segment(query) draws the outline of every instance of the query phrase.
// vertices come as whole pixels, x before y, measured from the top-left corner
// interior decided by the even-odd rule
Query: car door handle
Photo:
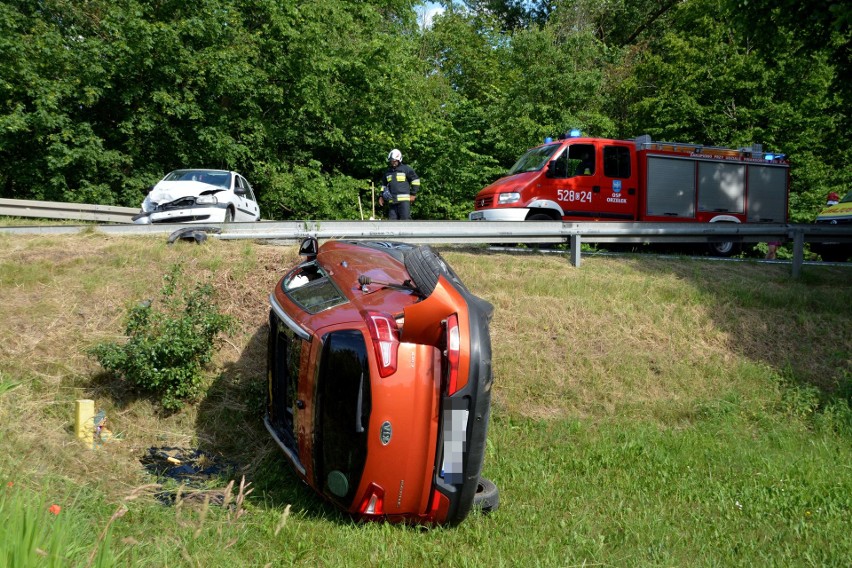
[[[593,185],[592,190],[594,193],[599,193],[600,191],[600,186],[594,186]]]

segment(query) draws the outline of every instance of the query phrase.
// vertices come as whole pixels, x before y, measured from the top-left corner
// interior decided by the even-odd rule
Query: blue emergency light
[[[581,131],[578,129],[573,129],[569,132],[569,136],[572,137],[580,137],[581,135]]]
[[[773,154],[765,154],[764,157],[765,160],[771,161],[775,159],[775,155]]]
[[[552,137],[545,137],[544,142],[546,144],[552,143],[553,140]]]

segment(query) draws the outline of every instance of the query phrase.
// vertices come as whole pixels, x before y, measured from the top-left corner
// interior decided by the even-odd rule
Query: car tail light
[[[433,490],[429,513],[430,518],[434,522],[441,522],[446,519],[450,504],[449,498],[436,490]]]
[[[371,483],[359,508],[359,513],[367,515],[383,515],[383,506],[384,490],[378,485],[374,483]]]
[[[384,313],[371,311],[366,313],[366,322],[374,346],[380,377],[386,377],[394,373],[397,368],[397,360],[399,344],[397,323],[391,315]]]
[[[460,359],[460,331],[457,314],[448,317],[446,327],[447,343],[446,352],[448,363],[448,395],[454,394],[458,387],[458,379]]]

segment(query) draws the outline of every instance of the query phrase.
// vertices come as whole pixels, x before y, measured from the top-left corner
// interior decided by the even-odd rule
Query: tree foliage
[[[26,198],[139,206],[142,189],[178,167],[218,167],[238,170],[254,183],[265,219],[353,219],[372,214],[370,184],[381,173],[388,150],[398,147],[423,180],[421,198],[413,205],[415,218],[465,218],[476,192],[503,172],[524,149],[574,126],[594,135],[630,138],[647,132],[656,138],[735,147],[757,142],[788,155],[793,165],[793,220],[810,221],[828,191],[844,192],[849,183],[850,165],[840,150],[849,142],[849,7],[841,2],[769,3],[762,0],[496,0],[444,2],[445,10],[429,28],[418,27],[415,0],[343,0],[331,3],[314,0],[8,0],[0,5],[0,191],[1,197]]]

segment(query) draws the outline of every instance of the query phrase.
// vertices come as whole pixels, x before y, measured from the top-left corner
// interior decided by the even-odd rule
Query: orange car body
[[[432,524],[456,524],[466,517],[477,498],[490,410],[491,352],[488,327],[493,307],[470,293],[441,258],[429,248],[396,243],[331,241],[307,254],[307,259],[283,277],[270,297],[267,427],[299,476],[319,494],[356,518]]]

